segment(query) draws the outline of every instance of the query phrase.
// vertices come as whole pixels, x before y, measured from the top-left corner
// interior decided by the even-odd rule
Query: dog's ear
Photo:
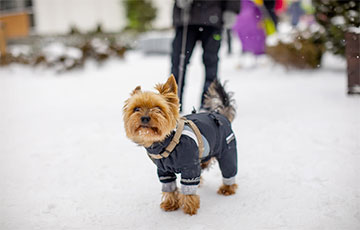
[[[172,74],[168,79],[165,84],[159,84],[154,87],[159,91],[159,93],[164,95],[165,94],[173,93],[173,94],[177,95],[177,87],[178,89],[174,75]]]
[[[175,119],[177,119],[179,115],[179,99],[177,93],[177,86],[176,81],[173,75],[171,75],[165,84],[157,84],[155,87],[159,92],[167,101],[170,106],[173,116],[174,114]]]
[[[132,91],[131,96],[132,96],[140,92],[141,92],[141,86],[138,86]]]

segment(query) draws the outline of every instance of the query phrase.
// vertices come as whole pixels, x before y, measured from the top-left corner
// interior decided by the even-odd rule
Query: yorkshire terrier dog
[[[165,84],[156,84],[155,89],[159,92],[142,91],[140,85],[132,91],[130,98],[126,100],[123,110],[125,131],[128,138],[146,149],[148,155],[157,167],[157,173],[162,186],[163,197],[160,206],[164,211],[173,211],[181,207],[186,214],[195,215],[200,206],[200,199],[196,192],[200,182],[201,171],[206,168],[213,159],[217,159],[223,178],[223,183],[217,193],[224,195],[234,195],[237,188],[235,181],[237,170],[237,153],[235,136],[231,128],[231,123],[235,115],[234,101],[231,96],[217,80],[211,84],[205,97],[204,104],[206,112],[194,113],[180,118],[179,111],[179,100],[177,94],[177,86],[174,76],[171,76]],[[181,174],[180,187],[179,192],[176,182],[176,174]]]

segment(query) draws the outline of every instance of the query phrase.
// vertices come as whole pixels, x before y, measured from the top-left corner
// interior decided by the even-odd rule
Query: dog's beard
[[[133,141],[138,144],[146,147],[150,146],[155,142],[160,142],[164,140],[171,132],[175,128],[176,124],[176,120],[170,116],[168,119],[158,114],[154,114],[151,116],[151,122],[144,124],[140,121],[140,116],[133,114],[125,123],[125,127],[127,136]]]
[[[160,133],[158,128],[156,127],[152,127],[148,125],[140,125],[139,127],[135,129],[135,133],[139,136],[145,136],[147,135],[156,136],[160,135],[161,137],[161,133]]]

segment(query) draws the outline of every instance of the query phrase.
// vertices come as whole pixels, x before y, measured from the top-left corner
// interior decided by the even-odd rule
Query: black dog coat
[[[185,127],[180,138],[180,141],[168,157],[159,159],[152,159],[156,165],[159,179],[163,184],[162,192],[173,192],[176,188],[176,174],[181,173],[181,192],[184,194],[195,194],[197,186],[200,182],[200,178],[201,170],[200,163],[208,161],[211,157],[215,157],[219,163],[223,178],[223,183],[227,185],[231,185],[235,183],[235,176],[237,172],[237,153],[235,136],[231,128],[231,124],[226,117],[220,114],[212,112],[213,113],[198,113],[185,116],[188,120],[194,121],[205,141],[205,150],[201,159],[199,159],[199,150],[195,135],[191,135],[189,128]],[[173,138],[176,131],[173,131],[164,141],[155,143],[147,149],[149,154],[156,155],[163,153]]]

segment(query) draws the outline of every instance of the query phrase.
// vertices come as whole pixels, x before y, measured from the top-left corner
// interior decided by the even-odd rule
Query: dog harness
[[[194,122],[185,118],[186,117],[181,117],[178,122],[178,125],[175,133],[172,140],[162,153],[158,154],[152,154],[148,152],[149,157],[153,159],[158,159],[167,158],[171,153],[179,142],[180,140],[181,135],[186,135],[192,138],[196,143],[198,147],[199,151],[199,158],[200,160],[203,156],[205,150],[206,154],[204,155],[208,155],[209,151],[209,145],[205,137],[201,135],[200,131]],[[188,125],[191,129],[190,131],[187,127]],[[194,136],[195,133],[195,138]]]

